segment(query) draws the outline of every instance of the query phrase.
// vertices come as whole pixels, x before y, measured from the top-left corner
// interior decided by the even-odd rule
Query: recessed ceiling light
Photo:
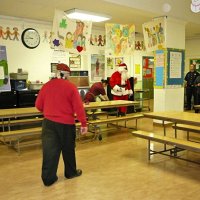
[[[100,22],[105,21],[111,19],[111,16],[103,14],[96,13],[92,12],[85,11],[77,9],[73,8],[75,9],[71,9],[66,11],[65,12],[68,18],[72,19],[76,19],[84,21]]]

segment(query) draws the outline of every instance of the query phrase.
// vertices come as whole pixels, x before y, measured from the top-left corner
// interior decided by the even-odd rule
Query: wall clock
[[[24,46],[28,48],[33,49],[37,47],[40,43],[40,37],[39,33],[34,29],[32,28],[28,28],[26,29],[22,32],[21,39]]]

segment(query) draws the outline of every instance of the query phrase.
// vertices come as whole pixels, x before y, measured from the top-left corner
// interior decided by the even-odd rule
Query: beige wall
[[[196,58],[200,59],[200,36],[199,39],[194,39],[186,40],[186,44],[185,59],[185,75],[189,70],[189,60],[192,59]]]

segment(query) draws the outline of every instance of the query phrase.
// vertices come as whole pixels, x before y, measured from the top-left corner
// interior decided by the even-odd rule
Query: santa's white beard
[[[121,85],[125,85],[126,80],[130,78],[130,77],[127,71],[123,71],[125,72],[121,72]]]

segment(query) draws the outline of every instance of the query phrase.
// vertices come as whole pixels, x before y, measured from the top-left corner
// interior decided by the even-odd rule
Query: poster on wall
[[[73,54],[69,54],[69,67],[71,68],[75,68],[80,69],[81,67],[81,55]]]
[[[110,77],[113,73],[115,70],[115,62],[114,58],[110,57],[107,57],[106,59],[107,71],[107,76]]]
[[[165,27],[166,17],[162,17],[162,18],[155,19],[154,21],[148,22],[143,24],[143,31],[144,39],[146,50],[146,51],[150,52],[154,51],[158,49],[162,49],[165,48],[166,44],[165,39]]]
[[[107,56],[120,56],[131,55],[134,53],[135,47],[135,26],[133,25],[127,25],[115,24],[111,24],[107,23],[105,26],[106,30],[106,49],[105,51]]]
[[[51,61],[54,63],[65,63],[66,65],[67,59],[67,55],[65,51],[60,50],[56,50],[54,49],[51,56]]]
[[[184,68],[185,52],[184,50],[176,49],[172,49],[168,48],[167,51],[167,85],[182,85],[184,80]]]
[[[196,66],[196,70],[200,73],[200,58],[193,58],[195,59],[190,59],[190,64],[194,64]]]
[[[7,60],[6,47],[0,45],[0,91],[9,91],[11,90],[10,81],[8,70],[8,64]]]
[[[156,50],[155,55],[155,65],[154,82],[154,88],[160,89],[164,88],[165,80],[165,60],[164,56],[165,58],[164,50]]]
[[[66,15],[64,11],[59,10],[55,10],[55,14],[54,16],[52,33],[51,40],[50,45],[51,43],[51,48],[56,49],[64,50],[69,52],[72,53],[85,53],[88,51],[90,43],[90,39],[92,24],[92,22],[88,22],[77,20],[72,20],[66,17]]]
[[[141,59],[143,59],[143,78],[153,78],[153,74],[154,62],[154,58],[152,57],[145,57],[145,56]]]
[[[105,78],[105,57],[104,55],[92,54],[91,57],[91,80],[92,82],[96,82],[100,81]]]

